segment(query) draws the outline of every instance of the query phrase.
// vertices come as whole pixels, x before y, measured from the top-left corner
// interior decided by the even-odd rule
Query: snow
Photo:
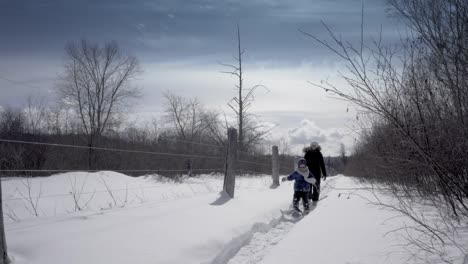
[[[271,254],[266,257],[262,263],[268,264],[289,262],[293,263],[298,262],[306,256],[313,257],[315,263],[406,263],[407,256],[391,251],[398,238],[390,234],[384,235],[389,231],[396,229],[403,224],[394,216],[398,216],[394,212],[378,210],[359,197],[347,195],[348,194],[338,196],[339,191],[333,191],[322,201],[313,212],[313,217],[307,217],[300,221]],[[352,188],[355,183],[349,178],[341,178],[338,185],[342,188]],[[296,243],[302,240],[306,243]]]
[[[293,263],[312,258],[314,263],[408,263],[409,254],[396,245],[403,242],[397,232],[389,232],[399,228],[408,220],[397,216],[395,212],[382,210],[366,201],[365,192],[359,193],[346,191],[360,186],[353,178],[344,176],[330,177],[323,184],[321,197],[326,197],[305,217],[297,223],[284,221],[279,209],[287,209],[292,199],[293,182],[286,182],[276,189],[271,188],[271,176],[237,177],[235,199],[228,199],[221,191],[224,177],[220,174],[204,175],[194,178],[183,178],[179,181],[172,181],[156,175],[141,177],[130,177],[118,173],[105,171],[96,173],[68,173],[33,179],[9,178],[2,180],[6,236],[9,254],[15,264],[35,263],[40,264],[68,263],[72,264],[85,263],[227,263],[231,264],[250,263]],[[38,217],[24,198],[29,198],[27,190],[31,190],[31,197],[42,197],[37,201]],[[73,193],[81,195],[77,203],[82,210],[75,208]],[[456,263],[463,263],[462,255]]]

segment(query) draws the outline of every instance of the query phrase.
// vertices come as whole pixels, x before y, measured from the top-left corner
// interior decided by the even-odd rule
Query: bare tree
[[[154,117],[153,117],[150,122],[145,125],[145,130],[147,131],[150,142],[157,142],[160,132],[160,128],[159,128],[157,119]]]
[[[254,94],[259,87],[268,90],[264,85],[255,85],[252,87],[248,88],[244,86],[242,58],[245,50],[241,48],[241,41],[239,25],[237,23],[237,55],[233,57],[236,61],[236,64],[231,64],[219,63],[230,70],[222,72],[228,74],[235,76],[238,80],[238,84],[234,85],[238,94],[236,97],[232,98],[228,105],[234,112],[236,114],[238,126],[238,149],[242,151],[246,151],[253,145],[263,138],[269,131],[265,131],[263,126],[254,124],[251,120],[248,110],[252,105],[255,99]]]
[[[129,100],[137,97],[139,93],[137,89],[129,85],[130,81],[136,77],[140,71],[137,59],[134,57],[122,54],[116,42],[110,42],[101,47],[100,45],[85,40],[78,42],[71,42],[67,44],[65,49],[67,57],[67,62],[65,68],[65,75],[62,83],[59,87],[59,92],[62,97],[62,101],[73,108],[80,119],[85,133],[87,137],[88,146],[90,147],[88,165],[92,169],[92,147],[95,146],[101,135],[111,128],[115,121],[118,113],[128,106]]]
[[[25,112],[26,126],[26,131],[32,135],[36,135],[42,132],[45,132],[46,124],[48,118],[49,112],[47,106],[46,100],[43,98],[36,98],[28,95],[27,101],[27,105],[24,111]]]
[[[204,141],[204,143],[219,143],[221,138],[219,135],[220,131],[218,113],[205,109],[201,103],[195,98],[189,99],[167,92],[164,95],[166,100],[165,119],[170,123],[172,128],[177,136],[179,140],[187,141],[185,152],[194,154],[194,143],[189,142],[200,142]],[[190,176],[192,173],[193,159],[187,159],[187,165]],[[208,142],[210,139],[215,142]]]
[[[191,98],[189,99],[167,92],[163,95],[166,100],[165,115],[165,119],[169,122],[179,138],[184,140],[191,141],[199,139],[208,132],[208,128],[212,128],[214,124],[218,124],[218,114],[212,111],[210,111],[204,108],[197,98]]]

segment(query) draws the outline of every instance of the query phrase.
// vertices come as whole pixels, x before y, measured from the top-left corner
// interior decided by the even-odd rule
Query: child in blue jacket
[[[287,180],[291,181],[295,179],[294,188],[294,192],[293,205],[293,209],[300,212],[299,203],[300,199],[302,199],[304,208],[304,213],[306,214],[310,211],[309,204],[308,194],[311,189],[311,185],[315,183],[315,178],[313,174],[309,170],[307,166],[307,161],[302,158],[297,161],[297,170],[295,171],[287,177],[283,177],[282,180],[283,182]]]

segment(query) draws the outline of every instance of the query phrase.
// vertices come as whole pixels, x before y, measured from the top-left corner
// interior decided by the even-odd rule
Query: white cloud
[[[301,121],[299,126],[291,129],[287,132],[290,139],[290,143],[295,145],[300,144],[305,144],[306,142],[310,142],[314,141],[323,143],[327,141],[327,137],[322,129],[318,127],[315,123],[309,120],[305,119]]]
[[[307,146],[314,141],[318,142],[322,147],[322,152],[325,156],[332,155],[332,156],[339,155],[340,145],[342,142],[348,150],[348,154],[352,148],[354,140],[347,132],[345,128],[338,127],[325,129],[318,126],[315,122],[303,118],[297,126],[289,129],[286,133],[291,149],[293,155],[301,155],[303,147]]]

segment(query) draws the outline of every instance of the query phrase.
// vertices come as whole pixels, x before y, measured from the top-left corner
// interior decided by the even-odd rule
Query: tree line
[[[158,119],[154,118],[142,125],[124,122],[113,122],[99,137],[95,137],[90,151],[89,137],[78,116],[70,109],[48,107],[37,100],[31,99],[25,108],[4,108],[0,113],[0,139],[14,142],[0,142],[0,170],[3,170],[2,175],[48,175],[53,174],[49,170],[120,170],[129,175],[142,175],[150,173],[156,173],[169,176],[218,172],[223,173],[225,164],[227,132],[226,124],[221,121],[218,113],[207,109],[194,98],[190,99],[172,94],[165,93],[166,109],[162,118]],[[239,170],[271,174],[271,155],[260,144],[253,148],[238,153],[238,158],[250,163],[239,163]],[[290,166],[292,157],[285,153],[281,153],[280,158],[282,163]],[[43,145],[21,143],[21,141],[30,142],[47,143]],[[30,172],[26,170],[44,170],[41,172]],[[168,155],[155,153],[168,153],[181,155]],[[46,145],[50,143],[64,146]],[[16,170],[11,173],[5,170]],[[77,148],[71,146],[83,146]]]

